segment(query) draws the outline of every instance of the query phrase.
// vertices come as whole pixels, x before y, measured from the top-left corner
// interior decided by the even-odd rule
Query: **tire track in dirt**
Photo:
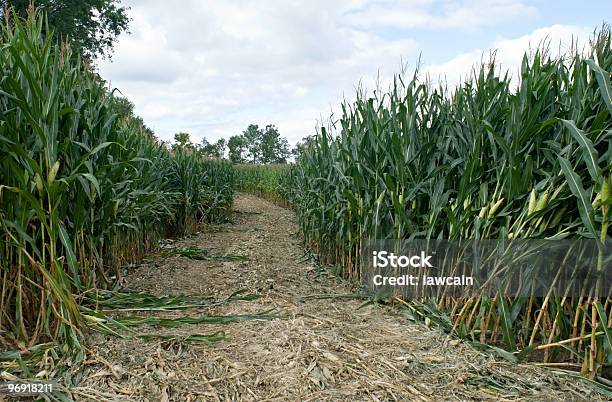
[[[231,223],[211,227],[198,235],[176,241],[174,245],[206,248],[216,255],[227,254],[247,255],[249,260],[240,262],[198,261],[179,256],[151,258],[126,276],[126,287],[158,294],[183,293],[206,293],[222,298],[242,289],[262,295],[258,300],[234,302],[207,309],[141,314],[171,317],[204,315],[247,314],[273,309],[283,318],[273,320],[236,322],[224,325],[186,325],[176,328],[138,328],[139,332],[183,335],[224,331],[229,340],[212,345],[127,339],[95,335],[90,337],[90,355],[85,378],[75,392],[76,399],[156,401],[287,400],[370,400],[377,401],[400,400],[584,400],[605,399],[581,382],[532,365],[518,365],[497,360],[424,325],[410,322],[394,308],[372,305],[359,309],[363,301],[351,299],[299,299],[312,294],[345,294],[353,292],[354,288],[305,259],[293,212],[254,196],[242,194],[236,200]]]

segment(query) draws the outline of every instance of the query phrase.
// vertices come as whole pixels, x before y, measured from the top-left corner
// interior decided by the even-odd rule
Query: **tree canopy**
[[[201,143],[200,148],[200,152],[205,156],[217,158],[223,158],[225,154],[226,144],[226,140],[223,138],[218,139],[215,143],[209,143],[205,137]]]
[[[155,134],[153,130],[145,124],[143,119],[139,116],[134,113],[134,104],[128,99],[124,97],[113,94],[111,97],[111,102],[113,103],[113,107],[117,114],[120,119],[128,120],[138,128],[139,128],[146,134],[151,137],[155,137]]]
[[[198,153],[203,156],[217,158],[225,158],[227,153],[228,159],[234,163],[270,164],[279,163],[287,163],[288,158],[292,155],[297,155],[295,150],[290,151],[287,139],[281,136],[277,127],[271,124],[262,129],[257,124],[251,124],[239,135],[234,135],[227,140],[222,137],[213,143],[204,138],[198,143],[192,143],[189,133],[183,132],[179,132],[174,135],[174,140],[173,149],[182,148],[190,149]]]
[[[262,130],[257,124],[251,124],[239,135],[233,136],[228,140],[229,158],[235,163],[250,163],[257,164],[286,163],[288,158],[291,154],[287,139],[281,136],[279,130],[275,125],[269,124]]]
[[[55,32],[56,37],[59,41],[68,39],[78,52],[85,58],[90,60],[100,57],[109,57],[112,52],[115,43],[120,33],[128,31],[129,18],[127,14],[128,7],[121,6],[120,0],[38,0],[33,2],[35,7],[46,14],[50,30]],[[0,0],[2,7],[0,11],[3,17],[7,10],[12,8],[19,17],[26,18],[32,0]]]
[[[246,143],[244,137],[240,135],[236,135],[229,138],[228,143],[228,155],[230,160],[235,163],[244,163],[244,156],[246,152]]]
[[[172,147],[174,149],[178,148],[189,149],[205,157],[218,158],[224,158],[226,146],[227,141],[223,138],[219,139],[215,142],[211,143],[205,138],[198,144],[194,144],[191,140],[190,134],[185,132],[179,132],[174,134],[174,138],[175,142]]]
[[[294,148],[291,150],[291,154],[296,161],[300,159],[303,155],[305,151],[309,149],[313,145],[315,140],[313,136],[305,136],[307,137],[303,137],[301,141],[298,141]]]

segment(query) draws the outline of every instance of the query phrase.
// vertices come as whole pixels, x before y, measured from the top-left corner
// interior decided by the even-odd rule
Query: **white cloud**
[[[246,1],[224,2],[203,2],[190,0],[181,3],[180,9],[174,9],[162,1],[131,2],[132,35],[123,37],[116,46],[113,62],[103,61],[99,67],[101,74],[136,104],[136,110],[162,139],[171,139],[174,132],[184,130],[191,133],[196,141],[206,136],[209,140],[238,133],[252,122],[262,125],[270,123],[278,125],[292,143],[312,132],[317,115],[305,113],[328,108],[328,103],[340,100],[344,92],[350,93],[360,77],[374,76],[379,68],[390,68],[389,74],[398,67],[400,58],[414,55],[417,49],[415,40],[403,38],[393,40],[385,39],[374,33],[347,28],[340,24],[340,16],[350,7],[361,5],[360,1],[326,2],[319,0],[306,3],[295,1],[273,1],[257,4]]]
[[[142,13],[135,9],[134,19],[132,27],[134,34],[123,38],[116,49],[121,58],[120,63],[104,63],[102,67],[103,71],[107,76],[120,81],[151,82],[173,82],[184,73],[184,65],[181,61],[181,54],[175,50],[166,46],[167,42],[163,31],[154,28]]]
[[[239,133],[250,124],[275,124],[292,143],[313,132],[317,120],[339,104],[345,94],[349,99],[360,80],[367,88],[373,88],[379,73],[384,83],[400,70],[402,61],[417,61],[419,49],[417,37],[411,33],[389,35],[386,29],[424,27],[423,29],[468,30],[534,14],[536,10],[522,2],[496,1],[400,0],[394,2],[369,0],[323,1],[271,0],[263,2],[245,0],[223,1],[185,0],[175,4],[160,0],[134,0],[125,2],[131,6],[132,35],[122,37],[116,47],[112,62],[102,61],[99,66],[100,74],[136,104],[136,110],[161,138],[169,140],[176,131],[189,131],[196,142],[205,136],[209,141]],[[549,33],[552,39],[578,33],[584,37],[585,29],[566,26],[551,26],[516,39],[492,41],[491,46],[498,47],[508,65],[514,65],[531,40],[533,44]],[[479,60],[483,50],[475,49],[439,65],[425,66],[432,75],[469,71],[470,66]]]
[[[352,11],[346,14],[349,23],[361,27],[385,27],[405,29],[412,28],[445,29],[459,28],[464,29],[473,29],[483,26],[491,26],[503,20],[520,16],[524,17],[537,14],[537,10],[523,1],[509,0],[470,0],[456,1],[434,0],[406,0],[404,1],[391,1],[373,2],[358,10]]]
[[[508,71],[516,84],[523,56],[526,51],[532,52],[543,46],[548,48],[551,57],[555,57],[566,52],[572,45],[578,43],[580,47],[586,45],[592,32],[591,28],[567,25],[551,25],[553,26],[536,29],[532,33],[513,39],[499,39],[491,44],[490,49],[476,49],[458,55],[446,62],[434,65],[425,65],[424,70],[432,79],[437,80],[446,78],[446,82],[452,86],[463,80],[472,72],[474,67],[478,67],[481,62],[488,62],[493,50],[495,59],[501,71]]]

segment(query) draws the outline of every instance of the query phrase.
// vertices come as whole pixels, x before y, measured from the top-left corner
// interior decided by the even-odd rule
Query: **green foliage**
[[[180,233],[188,233],[193,231],[201,221],[213,222],[226,216],[227,208],[232,203],[234,188],[234,174],[233,167],[229,161],[205,159],[194,149],[179,147],[172,151],[172,157],[169,169],[165,172],[169,187],[178,194],[173,231]]]
[[[190,134],[185,132],[179,132],[174,134],[175,145],[176,145],[175,149],[178,148],[193,148],[193,143],[192,143],[190,138]]]
[[[161,255],[167,256],[172,255],[177,255],[185,257],[196,260],[211,261],[247,261],[249,257],[242,255],[229,254],[219,255],[213,255],[209,254],[208,250],[196,247],[189,247],[185,248],[172,248],[168,250],[161,253]]]
[[[321,243],[323,252],[354,244],[360,237],[429,238],[514,238],[564,236],[596,238],[602,223],[602,207],[595,208],[605,178],[611,174],[612,154],[612,120],[598,75],[589,65],[596,60],[600,69],[610,74],[612,59],[609,30],[605,27],[595,43],[589,59],[576,54],[568,61],[543,57],[547,52],[539,51],[523,61],[520,86],[513,92],[509,77],[496,74],[494,64],[485,65],[469,80],[450,93],[445,87],[433,88],[420,80],[417,72],[411,79],[397,76],[388,94],[367,97],[361,90],[355,104],[344,104],[342,117],[331,127],[323,129],[314,137],[291,173],[290,199],[297,206],[303,228],[310,240]],[[537,214],[528,213],[531,193],[538,199]]]
[[[200,153],[204,156],[215,158],[223,158],[225,155],[226,143],[227,141],[223,138],[218,139],[215,143],[209,143],[206,138],[204,138],[198,148]]]
[[[303,138],[302,139],[302,140],[297,143],[291,151],[291,155],[293,156],[294,160],[298,161],[306,151],[314,142],[314,138],[312,136],[308,136]]]
[[[244,164],[236,166],[236,186],[241,191],[255,194],[279,201],[287,199],[287,185],[286,181],[290,167],[289,165],[280,164],[274,165],[260,165]]]
[[[261,154],[258,162],[262,164],[279,164],[286,163],[290,153],[287,139],[281,136],[277,128],[273,125],[267,125],[265,129],[261,134],[260,151]]]
[[[189,133],[184,132],[175,133],[174,138],[175,142],[172,146],[173,151],[186,150],[193,152],[202,157],[222,159],[225,156],[226,140],[222,138],[213,143],[209,143],[206,138],[203,138],[200,144],[196,144],[192,143]]]
[[[177,318],[170,318],[131,316],[124,316],[117,319],[117,322],[125,326],[151,325],[165,327],[177,327],[183,324],[226,324],[239,321],[264,320],[270,320],[280,318],[277,314],[272,314],[272,310],[265,311],[252,314],[236,315],[226,315],[216,316],[210,315],[195,317],[184,316]]]
[[[458,88],[433,87],[416,72],[412,77],[397,76],[387,93],[376,92],[371,97],[359,89],[355,103],[343,103],[340,118],[321,130],[302,147],[297,163],[283,178],[287,199],[294,205],[307,243],[319,252],[324,261],[341,265],[345,276],[360,280],[360,244],[366,239],[587,238],[610,239],[609,182],[612,171],[612,123],[610,103],[612,60],[610,29],[605,25],[594,39],[586,56],[574,50],[556,59],[544,48],[523,59],[517,88],[506,74],[499,74],[494,62],[482,65]],[[609,355],[600,352],[607,339],[602,331],[596,332],[599,315],[605,321],[612,307],[609,297],[598,315],[591,309],[593,297],[580,299],[553,295],[545,302],[535,299],[486,298],[476,295],[471,300],[436,299],[436,308],[453,312],[448,328],[460,336],[470,336],[483,342],[500,343],[511,353],[520,348],[531,351],[538,344],[585,336],[561,346],[575,351],[574,356],[592,376],[604,364],[612,364]],[[550,361],[560,356],[546,349],[543,361]],[[586,344],[591,335],[596,342]]]
[[[245,163],[244,155],[246,151],[246,146],[244,138],[241,136],[231,136],[228,141],[228,147],[229,159],[234,163]]]
[[[35,0],[34,5],[48,16],[48,30],[54,32],[56,38],[60,40],[69,40],[74,51],[87,59],[110,56],[115,42],[120,34],[128,31],[129,18],[127,14],[128,8],[121,6],[121,0]],[[19,17],[26,19],[29,11],[31,0],[2,0],[0,14],[6,9],[12,8]],[[47,27],[43,27],[44,31],[47,32]]]
[[[273,125],[267,125],[264,129],[260,129],[258,125],[251,124],[247,128],[241,135],[230,137],[228,144],[230,160],[235,163],[270,164],[281,164],[286,163],[290,153],[287,139],[281,136],[277,128]]]
[[[107,92],[103,82],[72,55],[72,49],[54,44],[53,38],[43,35],[43,18],[31,15],[26,23],[13,20],[11,29],[3,24],[0,33],[0,228],[0,336],[3,344],[25,349],[45,340],[64,341],[67,345],[66,350],[79,350],[81,330],[85,324],[98,325],[100,321],[83,312],[90,304],[81,294],[92,289],[112,288],[121,277],[121,266],[137,261],[165,235],[179,235],[193,230],[199,222],[218,219],[230,208],[233,197],[233,167],[230,162],[204,159],[197,154],[183,149],[171,151],[144,129],[141,121],[133,117],[131,104]]]
[[[245,161],[254,164],[259,162],[261,155],[261,143],[262,131],[257,125],[251,124],[247,128],[242,134],[243,139],[247,152],[245,157]]]
[[[144,133],[152,138],[156,136],[155,135],[152,129],[146,125],[141,117],[134,114],[134,104],[128,99],[113,93],[111,100],[112,105],[111,108],[117,113],[117,118],[131,123],[138,127],[136,128],[144,132]]]

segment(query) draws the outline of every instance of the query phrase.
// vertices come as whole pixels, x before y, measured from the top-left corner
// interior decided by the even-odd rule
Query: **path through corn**
[[[210,309],[144,314],[168,317],[257,313],[274,308],[282,318],[273,320],[236,322],[223,325],[184,325],[177,328],[143,328],[141,333],[159,333],[183,336],[190,334],[223,331],[229,339],[211,345],[173,341],[157,341],[94,336],[84,379],[73,395],[78,399],[171,401],[222,400],[453,400],[478,399],[592,400],[602,398],[581,381],[532,365],[517,365],[495,359],[424,325],[410,322],[396,309],[373,305],[358,309],[364,301],[352,299],[300,299],[310,295],[352,293],[353,288],[305,259],[293,213],[255,196],[241,195],[236,200],[232,222],[176,242],[177,246],[207,248],[211,253],[247,255],[248,261],[199,261],[180,256],[150,258],[127,276],[126,287],[158,294],[179,293],[211,293],[220,298],[242,289],[261,294],[258,300],[233,302]]]

